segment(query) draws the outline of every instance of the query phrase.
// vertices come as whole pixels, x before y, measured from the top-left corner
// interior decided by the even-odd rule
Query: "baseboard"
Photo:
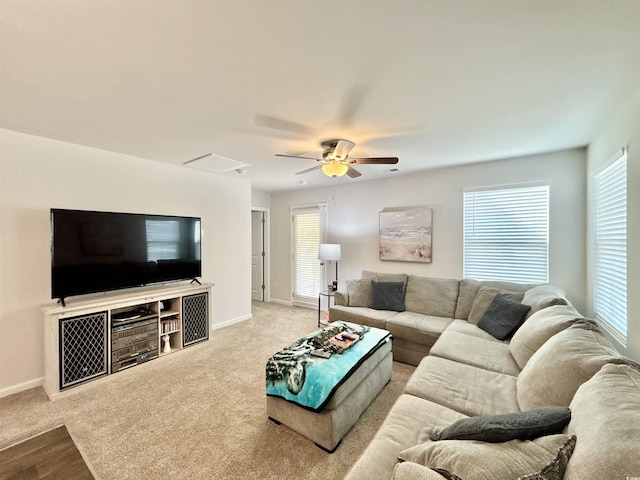
[[[293,306],[293,303],[290,301],[271,298],[269,302],[287,306]]]
[[[212,331],[215,330],[227,327],[245,321],[249,320],[254,317],[253,316],[252,314],[249,314],[219,323],[213,324],[211,328]]]
[[[307,302],[297,301],[292,304],[292,306],[300,307],[301,308],[305,308],[315,310],[319,309],[317,303],[311,303]]]
[[[41,386],[44,384],[44,376],[36,379],[9,387],[0,390],[0,398],[6,397],[17,393]]]
[[[270,302],[287,306],[294,306],[304,308],[313,309],[317,310],[318,306],[316,302],[303,302],[298,300],[294,303],[293,301],[289,300],[288,301],[284,300],[275,299],[271,299]]]

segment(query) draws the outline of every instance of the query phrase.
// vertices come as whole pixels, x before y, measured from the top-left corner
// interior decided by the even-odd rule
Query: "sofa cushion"
[[[371,281],[371,308],[379,310],[388,310],[400,312],[405,311],[405,304],[404,300],[405,290],[405,286],[404,282],[381,282]]]
[[[395,466],[391,480],[444,480],[445,478],[435,471],[422,465],[411,462],[399,462]]]
[[[330,308],[330,322],[343,321],[385,329],[387,321],[394,316],[397,315],[397,312],[385,310],[376,310],[364,307],[348,307],[337,305],[335,305]]]
[[[363,270],[361,277],[364,278],[371,278],[376,281],[383,282],[404,282],[406,285],[408,278],[408,274],[404,273],[391,273],[375,272]]]
[[[453,319],[458,295],[459,280],[423,277],[410,274],[407,284],[405,299],[406,310],[413,312]]]
[[[492,302],[496,295],[500,294],[505,297],[515,302],[520,302],[523,296],[523,293],[514,291],[503,290],[490,287],[482,286],[478,291],[474,300],[468,319],[469,323],[477,324],[480,319]]]
[[[446,359],[433,356],[428,356],[423,358],[408,381],[405,387],[405,392],[434,402],[469,416],[486,415],[516,412],[520,411],[516,397],[516,377],[487,370]],[[396,346],[394,339],[393,350]]]
[[[522,303],[531,306],[529,316],[538,311],[555,305],[568,305],[570,304],[565,297],[565,292],[561,289],[551,285],[545,284],[547,285],[540,285],[525,291],[522,301]]]
[[[406,311],[398,313],[389,319],[387,323],[386,329],[390,331],[394,337],[409,340],[415,343],[432,346],[445,330],[452,320],[449,318],[445,318]]]
[[[372,278],[362,278],[362,279],[352,280],[348,280],[346,283],[348,298],[348,306],[355,307],[371,307],[371,295],[372,297],[371,288]]]
[[[578,387],[594,375],[605,363],[613,363],[621,359],[609,341],[593,322],[580,321],[551,337],[529,360],[517,378],[517,398],[521,409],[526,410],[549,405],[569,405]]]
[[[440,432],[436,432],[429,437],[434,441],[447,440],[477,440],[486,442],[497,443],[518,439],[523,440],[531,440],[543,436],[561,433],[564,427],[568,424],[571,417],[571,413],[569,407],[543,407],[532,410],[498,415],[484,416],[476,416],[459,420],[444,429]]]
[[[516,479],[525,475],[537,473],[556,458],[559,450],[570,450],[575,444],[575,438],[562,434],[557,434],[540,437],[534,440],[513,440],[501,443],[490,443],[471,440],[451,440],[435,442],[428,442],[400,451],[399,460],[414,462],[431,468],[447,478],[455,478],[448,475],[453,474],[461,479],[490,480]]]
[[[427,441],[433,429],[439,429],[465,416],[462,414],[420,398],[410,395],[402,394],[396,401],[373,438],[346,476],[344,480],[369,479],[389,479],[397,462],[398,453],[411,446]]]
[[[640,366],[629,361],[629,364],[607,364],[589,380],[578,389],[571,403],[572,419],[567,428],[568,433],[577,435],[578,439],[575,451],[564,478],[568,480],[582,480],[589,478],[623,479],[640,475],[640,457],[639,453],[640,439]]]
[[[504,340],[510,338],[522,323],[531,307],[509,299],[501,294],[497,294],[492,301],[487,309],[478,322],[478,327],[486,331],[499,340]]]
[[[476,324],[472,324],[465,320],[456,319],[447,327],[447,331],[453,331],[465,334],[482,338],[488,340],[494,341],[498,341],[496,338],[487,332],[479,328]]]
[[[573,306],[567,305],[557,305],[539,310],[532,315],[520,326],[511,339],[509,346],[510,351],[520,368],[523,368],[531,357],[549,338],[570,326],[582,317]]]
[[[508,344],[496,339],[490,340],[454,331],[446,330],[440,337],[430,351],[430,355],[440,357],[492,371],[509,375],[516,376],[520,373],[520,369],[510,353]]]
[[[467,320],[473,304],[475,297],[482,286],[491,287],[501,290],[520,292],[524,292],[528,289],[537,286],[533,284],[524,284],[511,282],[495,281],[481,281],[473,279],[464,279],[460,281],[458,298],[455,313],[455,318],[460,319]]]

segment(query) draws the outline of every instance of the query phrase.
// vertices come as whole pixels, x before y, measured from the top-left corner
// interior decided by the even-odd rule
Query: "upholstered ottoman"
[[[358,360],[348,359],[348,354],[354,353],[359,342],[340,355],[334,353],[330,359],[323,359],[305,354],[303,358],[309,371],[291,368],[286,379],[288,390],[296,391],[298,387],[291,385],[302,378],[305,384],[300,390],[314,391],[320,389],[323,376],[312,370],[325,368],[332,371],[338,363],[350,361],[354,364],[348,368],[347,373],[332,387],[328,387],[331,392],[319,405],[309,406],[289,391],[288,399],[269,391],[269,362],[267,366],[267,403],[266,408],[268,417],[276,423],[285,425],[316,443],[320,447],[330,452],[335,450],[344,436],[389,381],[391,377],[392,368],[391,335],[386,331],[372,328],[352,325],[354,328],[376,330],[380,337],[375,339],[373,344]],[[312,347],[306,340],[311,337],[305,337],[291,346],[294,350]]]

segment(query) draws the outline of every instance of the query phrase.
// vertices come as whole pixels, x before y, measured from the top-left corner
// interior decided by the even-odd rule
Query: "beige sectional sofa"
[[[431,348],[445,330],[453,331],[468,332],[469,319],[471,314],[472,323],[477,323],[479,316],[498,290],[506,291],[517,301],[522,300],[525,292],[535,285],[501,282],[480,281],[467,279],[461,280],[432,278],[414,275],[382,273],[363,271],[361,279],[346,281],[347,290],[335,292],[335,304],[330,309],[330,321],[342,320],[386,329],[394,335],[393,354],[396,361],[416,365],[428,354]],[[406,286],[404,300],[405,312],[371,309],[371,281],[382,282],[404,282]],[[544,306],[542,302],[567,303],[562,291],[548,286],[539,292],[535,291],[529,295],[534,309]],[[480,297],[475,301],[481,289]]]
[[[415,287],[422,284],[424,298],[406,302],[406,306],[421,310],[408,312],[385,312],[358,305],[349,306],[349,292],[343,292],[331,310],[331,320],[358,321],[390,330],[394,335],[394,357],[398,339],[400,360],[418,364],[417,368],[377,433],[345,478],[350,479],[455,479],[454,475],[462,479],[541,478],[624,480],[640,476],[640,365],[620,355],[593,321],[582,317],[554,287],[493,284],[468,280],[417,279],[406,275],[406,295],[420,295]],[[509,414],[519,415],[547,406],[570,407],[571,418],[561,431],[539,437],[496,442],[452,439],[432,440],[432,436],[462,419]],[[516,299],[522,293],[520,301],[532,307],[525,320],[509,340],[498,340],[475,324],[488,299],[497,292],[489,287],[501,287],[503,296],[512,291]],[[365,271],[363,278],[402,281],[402,277],[392,277]],[[351,284],[351,294],[363,294],[361,281],[357,287]],[[440,292],[445,300],[435,298],[432,292]],[[450,317],[433,314],[454,312]]]

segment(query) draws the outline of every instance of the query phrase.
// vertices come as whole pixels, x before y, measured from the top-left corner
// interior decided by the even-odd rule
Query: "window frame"
[[[326,213],[327,209],[327,203],[313,203],[315,204],[296,205],[290,207],[291,221],[291,300],[293,305],[313,308],[317,307],[318,296],[325,282],[325,270],[317,258],[319,243],[325,243],[327,217]],[[296,215],[318,214],[319,229],[318,234],[318,242],[315,246],[315,253],[311,252],[307,259],[310,264],[317,262],[316,281],[308,291],[299,291],[297,283],[297,258],[296,253],[297,249],[296,226]],[[313,275],[314,272],[309,272]]]

